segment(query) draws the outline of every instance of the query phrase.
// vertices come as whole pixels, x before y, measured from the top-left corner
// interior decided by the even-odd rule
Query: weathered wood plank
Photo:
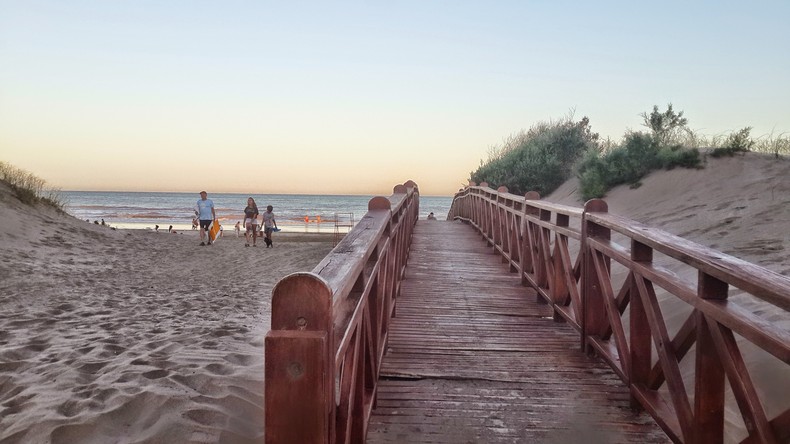
[[[648,414],[636,413],[629,408],[630,393],[615,373],[602,362],[588,357],[579,349],[577,333],[568,325],[555,323],[550,306],[537,303],[534,291],[521,285],[521,279],[472,228],[457,222],[420,221],[416,227],[408,265],[397,303],[397,316],[392,320],[386,354],[382,363],[376,407],[370,420],[367,442],[451,443],[466,442],[575,442],[581,435],[592,442],[669,442],[668,438]]]

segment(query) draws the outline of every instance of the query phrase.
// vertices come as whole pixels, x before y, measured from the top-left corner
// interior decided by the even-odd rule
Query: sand
[[[23,206],[0,183],[0,218],[4,225],[0,237],[0,443],[174,443],[259,442],[263,434],[263,339],[269,328],[271,288],[282,277],[292,272],[310,270],[332,249],[332,236],[276,233],[274,248],[245,248],[243,238],[227,235],[212,246],[200,247],[196,232],[173,234],[140,230],[115,230],[83,222],[52,210]]]

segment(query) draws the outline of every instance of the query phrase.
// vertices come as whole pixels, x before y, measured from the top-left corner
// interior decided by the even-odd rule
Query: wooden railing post
[[[495,247],[498,245],[503,253],[501,259],[503,263],[507,262],[509,260],[504,256],[507,252],[507,234],[506,219],[507,212],[504,207],[506,204],[506,200],[504,194],[508,193],[508,188],[505,186],[500,186],[497,190],[497,194],[495,212],[496,227],[495,230]]]
[[[696,323],[696,338],[694,417],[694,443],[723,443],[725,390],[725,371],[717,353],[714,340],[704,314],[700,311],[695,311]],[[699,270],[698,283],[698,298],[712,300],[726,300],[728,293],[728,284],[717,279]]]
[[[272,292],[272,314],[271,329],[265,337],[265,438],[266,444],[293,443],[330,443],[334,432],[334,368],[332,322],[332,291],[322,278],[312,273],[295,273],[279,281]]]
[[[520,244],[521,242],[520,264],[521,282],[524,286],[528,285],[527,273],[534,272],[533,251],[534,246],[531,242],[532,237],[530,232],[531,228],[527,216],[538,216],[538,210],[529,206],[527,201],[540,199],[540,194],[534,191],[530,191],[525,194],[524,199],[524,204],[522,212],[521,235]]]
[[[572,270],[565,270],[563,266],[562,255],[563,242],[561,241],[564,235],[556,231],[555,236],[554,249],[552,257],[553,267],[553,274],[550,286],[551,294],[551,303],[553,310],[553,317],[556,322],[564,321],[557,307],[561,300],[565,298],[569,291],[566,281],[566,273],[572,273]],[[568,228],[570,220],[569,216],[558,213],[556,215],[556,223],[557,227]]]
[[[649,381],[652,363],[652,350],[651,345],[652,337],[648,319],[642,299],[639,295],[639,289],[634,276],[630,283],[630,315],[629,319],[630,333],[630,369],[625,369],[628,375],[631,386],[631,397],[630,404],[633,409],[641,411],[641,403],[635,395],[637,387],[641,389],[647,389]],[[650,264],[653,259],[653,250],[645,244],[632,240],[631,245],[631,260],[637,263]]]
[[[581,279],[582,318],[581,327],[582,350],[591,355],[594,349],[587,344],[587,336],[592,335],[601,336],[605,334],[608,326],[603,291],[594,266],[593,257],[595,253],[589,245],[588,238],[593,237],[606,240],[610,239],[611,230],[592,222],[587,217],[587,213],[592,212],[604,213],[608,212],[608,206],[605,201],[598,199],[592,199],[585,203],[582,221],[582,241],[583,257]]]

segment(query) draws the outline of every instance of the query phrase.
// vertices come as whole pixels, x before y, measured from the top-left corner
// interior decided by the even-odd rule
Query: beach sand
[[[173,443],[260,442],[263,432],[264,337],[269,328],[271,289],[278,280],[291,272],[310,270],[332,249],[332,235],[275,233],[274,248],[244,248],[244,240],[231,233],[211,246],[200,247],[196,231],[173,234],[140,230],[115,230],[81,221],[53,210],[22,205],[0,183],[0,218],[3,222],[0,255],[0,443],[97,443],[120,442]]]

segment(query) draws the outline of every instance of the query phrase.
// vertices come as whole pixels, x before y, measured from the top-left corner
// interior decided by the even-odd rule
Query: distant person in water
[[[428,216],[427,215],[427,220],[437,220],[433,212],[430,212]]]
[[[250,238],[251,236],[253,246],[256,246],[257,238],[255,230],[257,226],[257,218],[259,214],[258,208],[253,198],[249,197],[247,201],[247,206],[244,210],[245,218],[244,217],[245,235],[245,247],[250,247]]]
[[[207,198],[207,191],[200,191],[200,198],[197,202],[196,207],[195,214],[199,220],[200,230],[200,239],[201,241],[200,246],[207,245],[203,238],[208,237],[207,234],[212,221],[216,219],[216,213],[213,201]],[[208,245],[212,244],[210,237],[208,238]]]
[[[269,205],[268,204],[266,212],[262,213],[262,221],[263,229],[265,236],[264,240],[268,248],[272,247],[273,245],[271,234],[277,227],[274,214],[273,213],[273,206]]]

